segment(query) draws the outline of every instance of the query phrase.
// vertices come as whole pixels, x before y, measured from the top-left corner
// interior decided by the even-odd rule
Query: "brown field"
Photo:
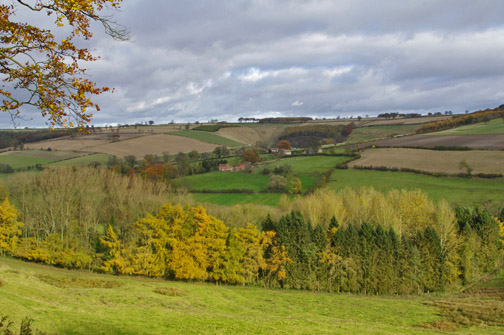
[[[194,139],[164,134],[145,135],[121,134],[120,140],[116,142],[112,142],[106,139],[106,135],[93,135],[78,137],[74,139],[67,137],[46,141],[30,144],[28,148],[39,149],[45,149],[49,147],[54,150],[72,150],[86,152],[94,152],[105,153],[123,157],[129,155],[134,155],[138,157],[142,157],[147,154],[155,154],[160,155],[166,152],[173,154],[180,152],[189,152],[193,150],[200,152],[207,152],[212,151],[218,146],[211,144],[202,142]]]
[[[366,122],[366,126],[391,125],[401,125],[420,124],[438,121],[448,119],[453,117],[453,115],[447,116],[427,116],[419,118],[410,118],[384,119],[376,119],[370,122]],[[362,119],[363,122],[366,119]]]
[[[235,141],[252,145],[256,145],[258,141],[270,145],[274,145],[275,140],[286,126],[284,125],[255,125],[253,126],[246,126],[234,127],[222,128],[216,133],[221,136]]]
[[[393,148],[377,148],[367,150],[361,154],[362,158],[356,161],[351,162],[348,166],[382,166],[400,168],[408,168],[433,172],[441,172],[455,174],[466,171],[459,168],[459,164],[464,158],[472,169],[473,167],[473,173],[504,173],[504,151],[479,151],[475,150],[467,151],[439,151],[419,149]]]
[[[437,146],[456,147],[468,147],[474,149],[504,149],[504,134],[486,134],[482,135],[478,134],[472,134],[470,135],[438,135],[424,136],[420,135],[389,139],[376,142],[375,144],[381,146],[410,147],[433,147]]]

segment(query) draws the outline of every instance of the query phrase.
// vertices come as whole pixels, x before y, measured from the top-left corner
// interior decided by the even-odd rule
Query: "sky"
[[[131,34],[130,41],[121,42],[112,40],[99,25],[92,26],[96,36],[85,45],[101,58],[98,62],[83,64],[92,80],[103,86],[113,87],[115,91],[93,98],[102,109],[94,114],[93,125],[130,124],[152,120],[157,124],[171,122],[206,122],[211,119],[235,121],[240,117],[305,116],[316,118],[356,117],[390,112],[426,114],[450,110],[456,113],[496,107],[504,102],[504,0],[311,0],[301,1],[279,0],[211,0],[124,0],[121,11],[114,13],[114,19],[128,28]],[[26,111],[25,118],[32,121],[20,121],[19,126],[44,126],[44,122],[35,111]],[[10,118],[3,114],[0,119],[0,126],[9,126]]]

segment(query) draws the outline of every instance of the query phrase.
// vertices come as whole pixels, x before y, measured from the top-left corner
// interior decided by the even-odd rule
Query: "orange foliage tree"
[[[277,145],[279,149],[290,150],[291,148],[291,143],[289,141],[285,140],[280,140],[282,141],[279,141]]]
[[[82,126],[91,120],[92,114],[89,109],[99,110],[99,107],[90,100],[89,96],[100,94],[110,89],[106,87],[99,87],[93,82],[84,77],[85,71],[79,63],[98,60],[88,49],[78,47],[75,39],[80,38],[86,40],[92,38],[91,21],[102,22],[106,32],[115,39],[127,39],[127,30],[99,14],[107,8],[118,9],[122,0],[88,0],[84,1],[40,0],[17,0],[7,4],[0,4],[0,72],[4,85],[0,86],[0,94],[3,98],[0,107],[1,111],[10,113],[13,122],[19,117],[21,107],[32,106],[39,109],[42,115],[52,126],[56,125],[68,127]],[[67,32],[61,40],[57,39],[51,30],[41,28],[29,23],[16,21],[16,14],[26,14],[40,13],[41,19],[46,13],[58,34]]]
[[[244,152],[243,157],[243,161],[247,161],[251,163],[256,163],[259,161],[259,157],[255,151],[251,149],[248,149]]]

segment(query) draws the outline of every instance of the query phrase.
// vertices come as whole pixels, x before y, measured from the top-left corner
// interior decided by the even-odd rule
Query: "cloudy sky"
[[[102,60],[86,66],[92,79],[102,85],[116,88],[114,94],[105,94],[95,99],[103,109],[95,114],[93,124],[132,123],[152,120],[157,123],[206,121],[212,119],[234,121],[241,117],[288,116],[334,117],[339,116],[375,115],[384,112],[411,112],[424,113],[450,110],[460,113],[504,104],[504,0],[311,0],[301,1],[279,0],[183,0],[124,0],[121,12],[115,14],[115,19],[130,29],[132,40],[125,42],[112,41],[95,26],[96,35],[89,46]],[[21,126],[44,124],[38,118]],[[8,118],[3,115],[1,122],[8,125]]]

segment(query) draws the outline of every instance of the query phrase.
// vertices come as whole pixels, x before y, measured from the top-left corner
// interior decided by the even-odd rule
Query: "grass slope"
[[[18,326],[21,319],[28,316],[34,319],[34,327],[52,333],[77,335],[102,334],[278,334],[437,334],[440,330],[422,328],[417,325],[431,323],[442,319],[438,307],[427,305],[431,296],[409,297],[376,297],[287,290],[270,290],[253,287],[218,286],[211,284],[174,282],[132,277],[118,277],[58,269],[0,257],[0,315],[9,314]],[[500,334],[503,328],[493,325],[458,329],[458,334]]]
[[[483,122],[459,127],[438,132],[424,134],[427,135],[460,135],[483,134],[504,134],[504,119],[495,119],[485,123]]]
[[[218,190],[241,189],[250,189],[257,192],[265,189],[269,183],[270,177],[261,173],[264,167],[273,170],[276,166],[291,165],[292,171],[295,175],[301,179],[303,186],[303,190],[308,190],[313,187],[316,181],[320,176],[324,172],[335,167],[339,163],[346,160],[346,157],[316,156],[306,156],[304,157],[296,157],[283,159],[267,164],[261,166],[260,168],[254,169],[252,173],[240,172],[214,172],[190,176],[178,179],[173,182],[175,186],[182,186],[192,190]],[[260,197],[255,197],[257,201]]]
[[[373,126],[369,126],[361,127],[354,129],[349,137],[346,142],[348,143],[365,142],[372,141],[380,139],[384,139],[393,137],[397,135],[414,134],[419,127],[416,123],[412,125],[395,125]]]
[[[222,205],[226,206],[230,206],[238,204],[248,204],[252,203],[258,205],[278,206],[282,194],[276,193],[269,193],[241,194],[235,193],[231,194],[217,193],[208,194],[202,193],[193,193],[192,195],[193,199],[200,203],[208,203]]]
[[[88,154],[81,156],[69,159],[56,162],[49,165],[50,167],[57,166],[83,166],[87,165],[91,163],[99,163],[102,165],[106,165],[108,161],[113,155],[102,153],[97,153],[95,154]]]
[[[376,148],[367,150],[361,154],[362,158],[358,160],[351,162],[349,166],[372,166],[377,167],[382,166],[400,168],[407,168],[435,172],[440,172],[452,174],[465,173],[465,169],[460,169],[460,162],[465,160],[473,170],[473,173],[504,174],[504,151],[475,150],[463,151],[443,151],[416,149],[400,148]]]
[[[46,165],[50,163],[71,158],[77,157],[82,155],[82,153],[77,153],[70,151],[57,151],[35,150],[26,150],[24,151],[11,151],[0,154],[0,163],[9,164],[13,169],[19,168],[23,168],[37,164]]]
[[[198,140],[204,142],[212,144],[220,145],[224,145],[230,147],[235,147],[244,146],[244,144],[215,134],[209,132],[201,131],[188,130],[188,131],[171,132],[170,135],[174,135],[186,137]]]
[[[380,191],[386,191],[392,189],[420,189],[428,194],[432,199],[437,200],[445,199],[454,205],[469,206],[480,206],[483,204],[493,204],[500,208],[504,202],[504,181],[502,178],[489,180],[476,178],[469,179],[461,178],[442,178],[402,172],[378,171],[369,171],[349,169],[347,170],[335,170],[331,175],[329,185],[335,189],[339,190],[348,187],[358,188],[364,186],[371,186]]]

